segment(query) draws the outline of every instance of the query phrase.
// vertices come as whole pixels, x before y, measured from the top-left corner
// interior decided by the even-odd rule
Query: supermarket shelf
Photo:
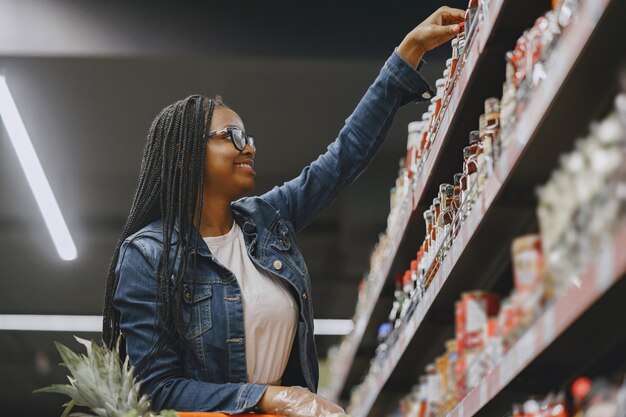
[[[432,190],[442,181],[440,166],[454,161],[455,166],[460,167],[463,143],[451,139],[469,131],[477,122],[480,111],[465,111],[466,105],[476,110],[483,104],[475,98],[479,92],[490,95],[497,95],[504,78],[503,59],[504,52],[513,46],[517,38],[547,6],[547,2],[537,2],[533,5],[522,5],[512,0],[494,0],[490,6],[478,33],[470,45],[463,71],[452,94],[448,108],[443,118],[433,145],[422,169],[416,188],[420,203],[424,203],[433,194]],[[332,383],[325,395],[333,401],[338,401],[349,386],[349,377],[353,374],[351,380],[356,383],[362,375],[352,366],[358,350],[364,343],[364,339],[374,340],[376,327],[388,312],[388,308],[381,308],[391,306],[391,301],[382,296],[383,289],[392,273],[401,268],[406,268],[408,262],[415,254],[418,246],[413,243],[407,244],[406,237],[421,230],[421,204],[412,212],[406,210],[399,217],[395,236],[391,236],[392,246],[389,251],[393,255],[387,258],[376,270],[370,271],[369,280],[374,280],[367,299],[372,300],[355,320],[355,326],[353,331],[340,346],[339,359],[340,368],[334,376]],[[493,77],[493,73],[502,74],[500,78]],[[459,158],[448,158],[452,154]],[[494,67],[502,70],[493,71]],[[446,154],[446,161],[441,159]],[[368,354],[373,354],[373,348]]]
[[[568,291],[553,304],[547,308],[539,318],[523,335],[513,346],[498,365],[483,379],[479,386],[473,389],[449,415],[449,417],[473,417],[508,386],[512,380],[521,374],[541,353],[558,339],[587,310],[619,280],[626,274],[626,225],[622,225],[614,241],[603,250],[600,256],[580,279],[577,285],[572,285]]]
[[[356,355],[369,323],[371,326],[371,320],[374,310],[378,303],[370,302],[355,320],[355,325],[352,332],[345,338],[340,346],[339,356],[342,359],[338,362],[340,367],[338,373],[336,374],[328,391],[323,394],[332,401],[337,402],[344,388]],[[381,296],[382,291],[390,271],[393,259],[389,259],[376,269],[371,271],[368,279],[373,282],[367,298],[371,300],[378,300]],[[393,253],[397,252],[400,241],[395,239],[390,251]],[[408,212],[405,210],[402,216],[402,224],[406,224],[408,220]]]
[[[386,405],[394,406],[397,402],[382,398],[381,391],[385,388],[407,389],[410,384],[415,382],[424,365],[442,349],[442,342],[453,334],[452,319],[445,316],[462,291],[474,288],[492,289],[502,275],[511,280],[511,273],[507,270],[509,241],[513,237],[534,228],[534,203],[531,199],[520,205],[515,222],[511,222],[511,211],[517,204],[513,201],[522,184],[541,184],[556,165],[560,153],[571,148],[575,138],[585,129],[590,119],[589,108],[602,108],[607,102],[606,95],[615,74],[609,73],[621,56],[613,56],[597,44],[618,35],[623,36],[624,28],[614,24],[593,32],[600,17],[606,18],[606,8],[616,6],[610,11],[625,7],[614,0],[603,3],[594,3],[594,7],[582,10],[579,21],[565,32],[552,58],[549,77],[533,94],[519,119],[524,121],[512,132],[509,145],[497,163],[494,175],[487,180],[482,195],[473,208],[427,292],[426,296],[402,330],[397,341],[382,365],[372,370],[376,383],[371,386],[362,403],[350,410],[355,417],[384,413]],[[572,120],[565,118],[564,109],[571,108],[572,95],[580,92],[580,85],[589,86],[589,80],[597,78],[595,89],[585,95],[587,108],[572,112]],[[448,330],[441,330],[443,323],[450,323]],[[475,253],[485,254],[481,263]],[[487,250],[492,254],[492,261],[488,262]],[[605,56],[599,56],[603,49]]]
[[[422,354],[424,358],[434,356],[434,352],[441,351],[443,344],[437,339],[433,339],[433,334],[424,329],[428,316],[432,314],[436,308],[447,308],[452,311],[452,300],[449,295],[443,301],[440,295],[445,286],[445,291],[456,294],[462,292],[449,287],[450,282],[459,275],[457,265],[465,253],[472,247],[471,243],[500,188],[500,181],[494,177],[485,184],[485,190],[490,189],[488,193],[483,192],[483,197],[476,202],[468,218],[464,221],[458,236],[453,242],[448,254],[444,259],[423,298],[402,330],[387,357],[380,367],[373,370],[376,382],[368,394],[363,396],[365,400],[356,409],[352,409],[348,412],[355,417],[364,417],[369,415],[372,408],[379,398],[380,393],[387,384],[394,373],[399,374],[401,361],[409,349],[415,355]],[[427,346],[413,346],[418,339],[427,340],[434,351],[428,352],[421,351]],[[420,366],[415,366],[412,362],[406,369],[416,370],[415,380]],[[450,332],[444,331],[442,341],[450,336]]]

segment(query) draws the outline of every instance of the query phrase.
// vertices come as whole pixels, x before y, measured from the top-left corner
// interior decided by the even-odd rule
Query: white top
[[[294,299],[279,278],[257,267],[249,257],[242,232],[239,226],[233,221],[233,228],[225,235],[214,237],[203,237],[212,254],[235,275],[242,293],[244,316],[245,346],[248,382],[260,384],[279,383],[286,366],[295,336],[298,317]]]

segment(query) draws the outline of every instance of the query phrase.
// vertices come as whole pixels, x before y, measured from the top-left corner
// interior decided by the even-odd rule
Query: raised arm
[[[431,98],[434,94],[428,83],[424,80],[416,69],[424,53],[454,37],[459,31],[458,23],[462,21],[465,13],[461,10],[442,7],[408,34],[385,63],[374,83],[369,88],[341,130],[336,140],[329,145],[326,152],[304,169],[298,177],[264,194],[262,198],[279,210],[284,218],[290,221],[297,232],[303,229],[325,208],[329,206],[343,189],[357,178],[370,163],[383,142],[398,108],[409,102],[427,100]]]

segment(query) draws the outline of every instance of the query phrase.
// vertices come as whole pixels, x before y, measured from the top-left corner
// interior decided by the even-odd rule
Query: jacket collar
[[[247,246],[253,242],[257,235],[257,229],[256,224],[249,211],[247,202],[248,198],[244,198],[231,203],[231,208],[234,220],[241,229],[244,234],[244,238]],[[201,256],[208,257],[212,256],[209,249],[196,226],[192,224],[192,237],[190,241],[191,246],[189,254],[197,254]],[[180,234],[180,216],[177,214],[174,225],[174,233],[172,237],[172,244],[176,243]],[[194,246],[194,240],[198,243]]]

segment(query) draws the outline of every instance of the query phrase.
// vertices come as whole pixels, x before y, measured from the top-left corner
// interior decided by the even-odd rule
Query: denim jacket
[[[316,393],[318,381],[318,368],[314,334],[310,279],[306,265],[296,243],[296,235],[336,198],[342,189],[354,181],[369,164],[382,143],[398,108],[408,102],[429,99],[433,93],[427,82],[394,51],[334,141],[321,156],[303,170],[297,178],[276,187],[260,197],[241,198],[231,204],[234,219],[242,230],[250,258],[259,267],[276,275],[287,282],[298,305],[299,317],[294,343],[282,381],[283,386],[300,385]],[[181,297],[181,321],[191,323],[183,329],[183,345],[169,346],[140,377],[143,391],[151,396],[153,409],[158,410],[166,408],[182,411],[219,411],[232,414],[254,411],[267,386],[247,382],[242,297],[235,276],[212,255],[195,228],[200,244],[191,255],[196,259],[195,273]],[[131,364],[136,365],[155,342],[160,331],[156,302],[156,271],[163,244],[163,223],[158,219],[126,239],[121,248],[116,270],[119,282],[114,298],[114,306],[120,315],[120,327],[125,336],[127,353]],[[179,229],[175,229],[173,237],[174,242]]]

